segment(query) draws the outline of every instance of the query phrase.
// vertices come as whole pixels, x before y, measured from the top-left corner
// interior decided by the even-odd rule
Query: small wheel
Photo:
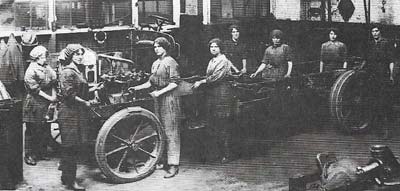
[[[102,172],[115,183],[122,183],[133,182],[144,178],[152,173],[155,169],[156,165],[162,156],[164,147],[165,135],[160,122],[156,116],[151,112],[140,107],[129,107],[119,111],[114,114],[104,123],[97,136],[95,151],[97,161]]]
[[[341,75],[336,81],[333,86],[330,95],[330,112],[332,117],[337,120],[343,130],[350,133],[359,132],[367,128],[371,124],[373,117],[372,107],[373,105],[373,97],[370,90],[369,77],[367,73],[363,71],[357,72],[353,70],[349,70]]]

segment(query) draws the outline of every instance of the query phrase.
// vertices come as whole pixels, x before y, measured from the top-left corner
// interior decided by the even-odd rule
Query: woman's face
[[[161,46],[157,43],[154,43],[154,48],[155,54],[159,57],[165,56],[166,54],[166,50]]]
[[[329,36],[330,41],[335,41],[337,37],[336,33],[334,31],[330,31]]]
[[[47,58],[46,54],[41,55],[38,59],[37,62],[39,65],[43,65],[47,60]]]
[[[220,48],[217,44],[218,43],[211,43],[210,46],[210,53],[215,56],[220,54],[221,53]]]
[[[371,32],[374,39],[379,39],[381,34],[379,28],[376,27],[372,29]]]
[[[72,58],[72,62],[76,64],[81,64],[83,60],[83,56],[84,52],[83,53],[82,49],[79,49],[78,51],[73,54]]]
[[[279,45],[281,41],[281,39],[276,37],[277,36],[273,36],[272,39],[273,44],[275,45]]]
[[[240,33],[236,28],[233,28],[231,32],[232,36],[233,41],[234,40],[238,40],[239,39]]]

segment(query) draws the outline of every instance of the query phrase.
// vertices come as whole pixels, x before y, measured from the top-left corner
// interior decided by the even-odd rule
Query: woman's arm
[[[235,72],[236,73],[241,72],[232,64],[234,63],[230,63],[230,68],[232,68]]]
[[[61,90],[63,98],[67,101],[73,102],[77,102],[83,104],[87,106],[90,106],[90,102],[83,99],[78,96],[77,95],[77,88],[78,90],[77,84],[76,77],[75,73],[71,70],[65,70],[67,71],[63,71],[60,75]]]
[[[169,61],[168,61],[166,73],[167,71],[169,78],[168,82],[169,81],[168,85],[160,90],[151,92],[150,95],[153,97],[157,97],[166,93],[178,87],[177,80],[178,78],[179,80],[180,76],[178,69],[178,65],[175,60],[171,58]]]
[[[159,96],[164,94],[168,92],[173,90],[174,89],[178,86],[177,84],[172,82],[173,83],[170,83],[165,87],[163,89],[154,91],[149,94],[153,97],[159,97]]]
[[[150,81],[148,81],[140,85],[128,88],[130,89],[128,90],[132,90],[137,91],[137,90],[146,89],[151,87],[151,85]]]
[[[241,72],[243,73],[247,73],[247,59],[242,59],[242,68]]]
[[[230,70],[230,65],[234,65],[228,60],[222,60],[224,61],[219,61],[221,62],[217,64],[213,71],[211,75],[207,76],[206,81],[206,83],[211,83],[219,80],[225,77],[226,75]]]
[[[324,63],[321,59],[320,64],[319,71],[320,73],[324,71],[323,70]]]
[[[293,65],[292,61],[288,61],[288,69],[287,74],[283,77],[290,77],[292,71],[292,67]]]
[[[389,65],[389,67],[390,81],[393,82],[394,81],[393,74],[394,64],[392,61]]]
[[[28,69],[24,77],[25,84],[30,94],[36,94],[51,102],[52,102],[56,100],[56,98],[49,95],[43,91],[42,92],[39,82],[35,79],[38,79],[39,78],[34,70],[30,69]]]
[[[225,60],[227,61],[221,61],[221,63],[218,63],[216,67],[214,69],[212,74],[208,76],[206,77],[208,78],[198,81],[197,81],[193,84],[193,88],[198,88],[201,84],[210,83],[217,81],[223,78],[230,69],[230,66],[233,65],[229,60]]]
[[[264,63],[263,63],[257,68],[259,69],[255,70],[257,71],[250,75],[252,76],[249,77],[254,78],[255,77],[262,71],[266,68],[266,64]]]

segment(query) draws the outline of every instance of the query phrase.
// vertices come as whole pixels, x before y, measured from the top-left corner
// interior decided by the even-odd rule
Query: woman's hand
[[[137,91],[136,87],[129,87],[128,90],[129,91],[132,93],[136,91]]]
[[[91,102],[89,101],[85,101],[84,104],[88,107],[92,106],[91,105]]]
[[[290,78],[291,77],[290,74],[286,74],[284,77],[285,78]]]
[[[255,72],[256,73],[252,73],[250,76],[250,78],[254,78],[259,74]]]
[[[51,98],[47,99],[52,103],[59,101],[58,100],[56,95],[52,96],[49,97]]]
[[[196,81],[192,86],[193,89],[195,89],[199,87],[202,83],[202,81]]]
[[[241,73],[243,74],[247,73],[247,72],[246,68],[242,68]]]
[[[161,95],[160,91],[154,90],[156,91],[151,92],[150,95],[154,98],[156,98],[160,96]]]

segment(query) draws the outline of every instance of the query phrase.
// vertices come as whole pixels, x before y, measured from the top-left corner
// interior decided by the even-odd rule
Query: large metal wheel
[[[152,173],[155,169],[156,165],[162,156],[164,145],[165,135],[160,122],[156,116],[151,112],[140,107],[128,107],[117,112],[110,117],[103,125],[98,134],[96,142],[95,151],[97,161],[101,170],[107,178],[111,179],[114,183],[122,183],[133,182],[144,178]]]
[[[346,132],[351,133],[359,132],[367,128],[371,123],[373,118],[372,111],[373,101],[373,97],[371,93],[368,74],[364,71],[359,71],[349,70],[341,75],[335,82],[331,89],[330,98],[330,111],[331,115],[338,123],[340,128]]]

